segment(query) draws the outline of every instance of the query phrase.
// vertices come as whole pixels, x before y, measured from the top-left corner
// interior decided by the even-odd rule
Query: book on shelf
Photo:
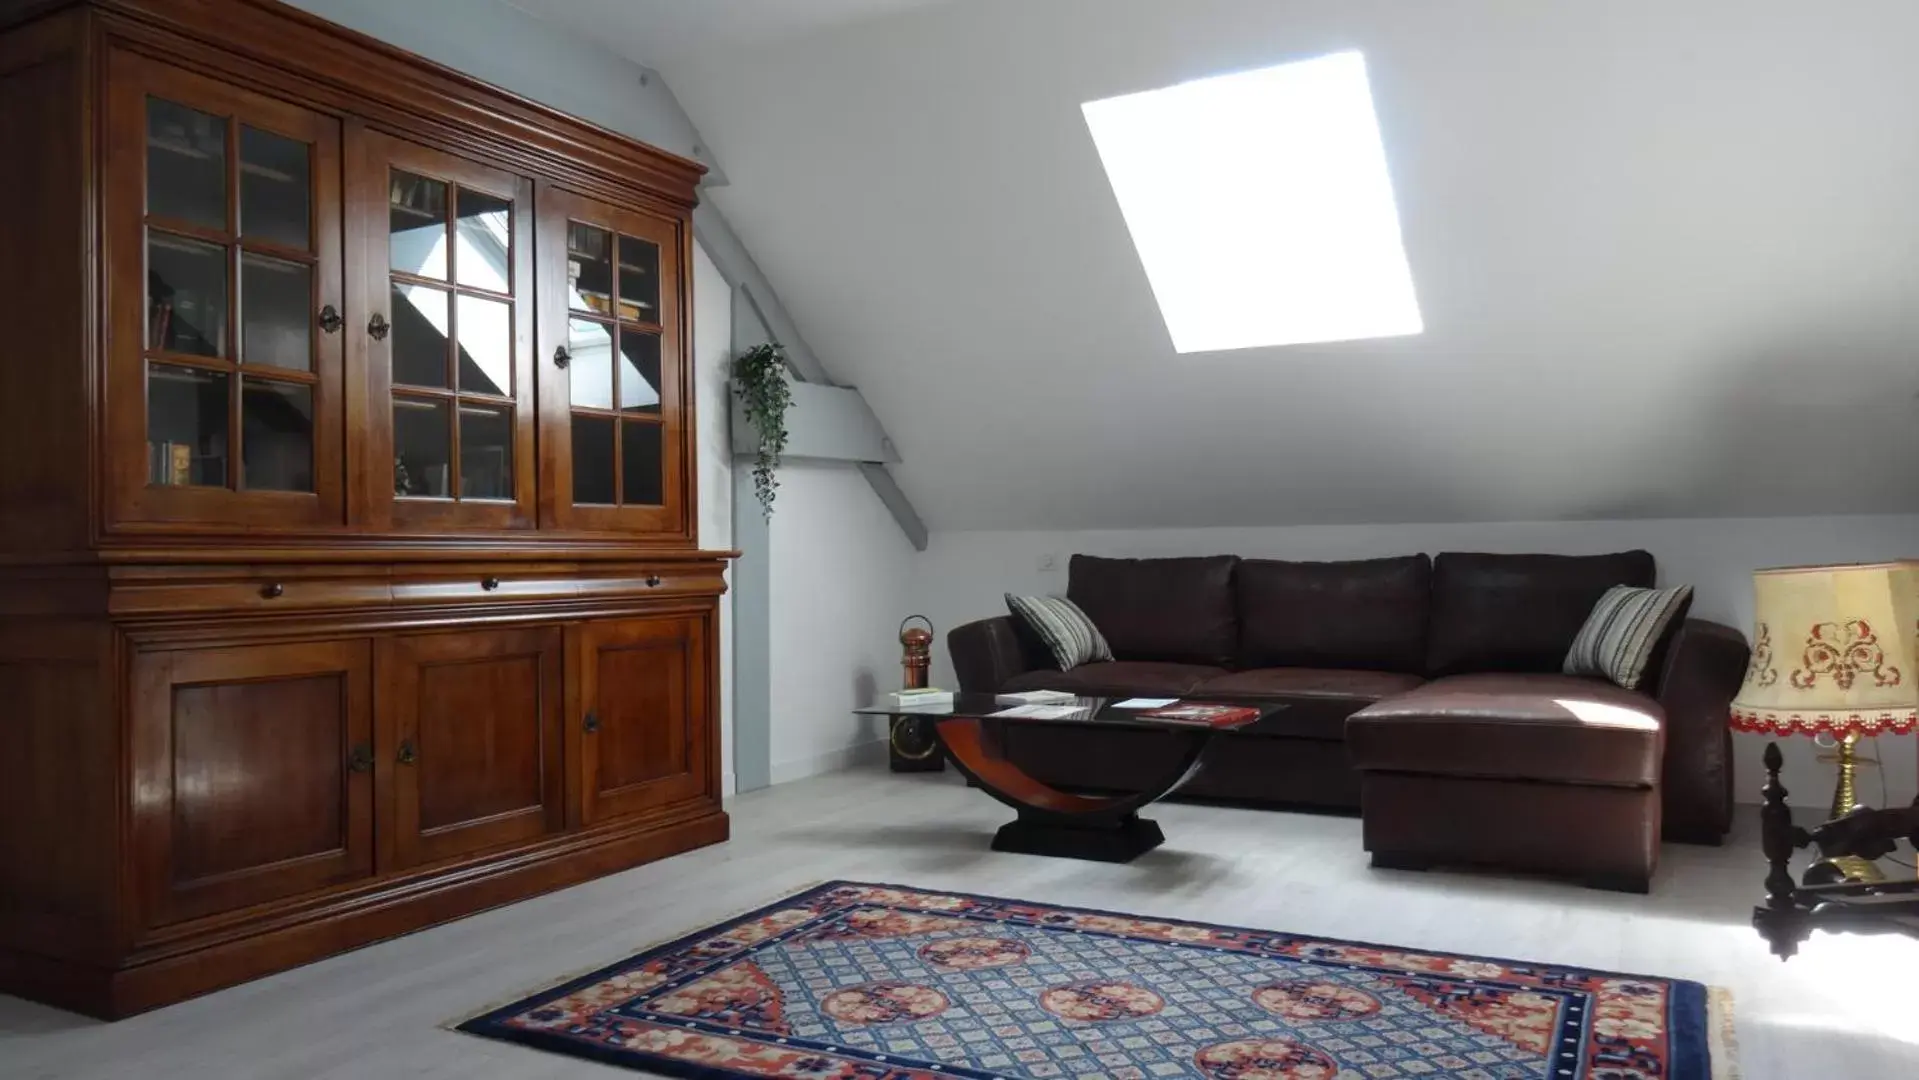
[[[1060,703],[1076,701],[1080,695],[1069,691],[1047,690],[1035,690],[1031,691],[1001,693],[995,696],[998,703],[1011,705]]]

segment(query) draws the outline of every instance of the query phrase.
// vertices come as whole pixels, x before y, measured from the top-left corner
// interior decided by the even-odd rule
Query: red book
[[[1256,708],[1216,704],[1178,703],[1173,705],[1146,711],[1138,714],[1143,718],[1213,727],[1234,727],[1257,718],[1261,711]]]

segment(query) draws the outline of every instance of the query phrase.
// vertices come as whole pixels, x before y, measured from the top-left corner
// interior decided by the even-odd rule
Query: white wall
[[[770,529],[771,591],[772,782],[779,783],[858,763],[877,761],[884,757],[884,728],[873,718],[854,718],[849,711],[900,685],[898,622],[908,614],[916,552],[858,471],[850,465],[790,463],[778,472],[780,484]]]
[[[1663,583],[1695,586],[1694,616],[1728,623],[1750,637],[1752,628],[1751,570],[1772,566],[1863,561],[1919,556],[1919,515],[1868,517],[1613,521],[1046,532],[936,532],[915,570],[914,600],[942,632],[969,620],[1004,613],[1003,592],[1064,593],[1068,557],[1074,553],[1120,556],[1231,554],[1313,560],[1360,558],[1452,550],[1589,554],[1644,547],[1657,557]],[[1808,740],[1780,740],[1789,757],[1782,779],[1800,805],[1824,805],[1834,785],[1831,766],[1819,762]],[[1888,806],[1909,803],[1919,787],[1914,738],[1887,737],[1881,740]],[[1758,758],[1767,740],[1756,735],[1735,738],[1738,798],[1755,803],[1764,774]],[[949,658],[943,647],[935,651],[934,685],[955,685]],[[1881,774],[1867,771],[1861,789],[1868,802],[1879,803]],[[1047,557],[1055,561],[1052,571],[1039,568]]]
[[[727,550],[733,546],[732,459],[727,386],[731,359],[732,292],[703,247],[694,245],[694,309],[692,344],[695,372],[693,397],[698,423],[697,469],[699,506],[698,539],[702,549]],[[730,592],[720,600],[720,716],[723,794],[731,795],[736,789],[733,751],[734,713],[733,598]]]

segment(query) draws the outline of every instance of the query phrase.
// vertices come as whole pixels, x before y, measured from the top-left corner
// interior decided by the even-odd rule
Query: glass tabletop
[[[994,720],[1015,723],[1065,725],[1093,724],[1139,728],[1232,730],[1252,725],[1284,711],[1286,704],[1253,704],[1196,699],[1155,699],[1104,697],[1078,697],[1056,701],[1028,702],[992,694],[961,694],[946,703],[901,705],[885,702],[853,710],[856,715]],[[1134,706],[1128,703],[1144,700],[1155,702],[1149,706]]]

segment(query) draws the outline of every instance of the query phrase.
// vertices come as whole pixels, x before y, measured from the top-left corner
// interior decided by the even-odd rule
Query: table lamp
[[[1855,784],[1858,739],[1888,733],[1909,734],[1919,727],[1919,561],[1881,564],[1770,569],[1755,572],[1756,624],[1749,670],[1731,709],[1731,727],[1738,731],[1831,738],[1836,745],[1838,774],[1831,815],[1834,819],[1851,812],[1858,802]],[[1881,877],[1871,862],[1845,857],[1832,862],[1850,880],[1877,880]]]

